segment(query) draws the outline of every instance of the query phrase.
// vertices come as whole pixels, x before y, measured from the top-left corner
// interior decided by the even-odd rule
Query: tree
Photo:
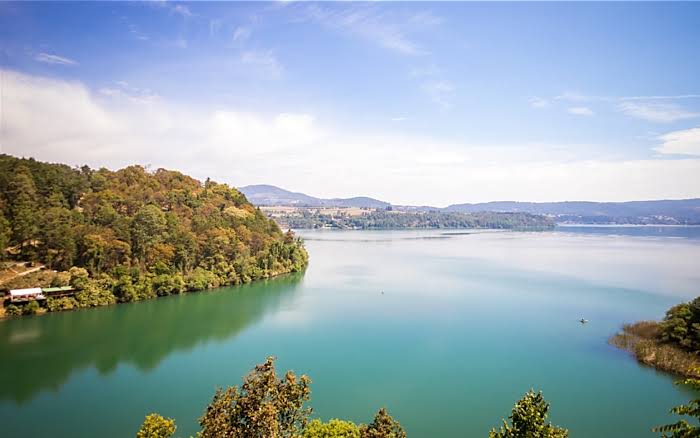
[[[326,423],[324,423],[317,419],[313,419],[307,426],[304,432],[303,438],[360,438],[360,431],[358,426],[351,422],[337,419],[333,419]]]
[[[68,269],[72,266],[76,253],[76,248],[71,211],[58,205],[45,210],[41,218],[41,228],[39,234],[41,241],[41,251],[43,259],[49,267],[57,269]]]
[[[3,260],[6,256],[6,250],[9,245],[10,240],[11,236],[11,230],[10,223],[4,216],[0,209],[0,260]]]
[[[175,433],[176,429],[174,420],[169,418],[165,418],[158,414],[151,414],[146,416],[144,421],[136,435],[136,438],[169,438]]]
[[[28,168],[24,166],[19,166],[9,183],[7,196],[10,201],[10,210],[12,222],[12,240],[21,246],[22,255],[26,256],[25,250],[27,241],[28,242],[35,238],[38,230],[37,205],[37,197],[35,184],[31,174]]]
[[[668,310],[664,319],[661,325],[661,336],[663,341],[674,343],[687,350],[695,352],[700,351],[700,296],[689,303],[683,303],[675,306]]]
[[[140,261],[144,264],[146,254],[152,245],[159,242],[166,227],[166,221],[165,216],[161,209],[151,203],[139,209],[135,215],[131,226],[132,240],[132,246],[134,253],[138,256]]]
[[[303,374],[299,379],[289,370],[282,379],[277,379],[273,357],[268,357],[265,363],[257,365],[252,372],[247,375],[240,390],[236,387],[230,387],[225,390],[217,389],[213,400],[200,420],[202,430],[198,436],[204,438],[240,437],[261,438],[288,438],[299,437],[306,426],[311,409],[303,406],[310,398],[310,379]]]
[[[368,425],[362,425],[360,428],[360,438],[406,438],[406,434],[400,424],[389,415],[385,408],[381,408],[377,413],[372,423]]]
[[[549,404],[545,400],[541,392],[536,393],[531,389],[523,398],[516,403],[509,417],[511,421],[511,425],[504,419],[499,432],[493,429],[489,432],[489,438],[568,438],[568,430],[554,426],[550,423],[546,423],[549,408]]]
[[[89,278],[89,274],[87,270],[83,268],[76,267],[72,267],[69,271],[70,276],[69,285],[78,290],[84,289],[88,284]]]
[[[691,400],[687,405],[681,405],[671,409],[671,413],[691,417],[695,419],[695,425],[691,424],[686,420],[682,419],[675,423],[654,428],[653,430],[657,432],[662,432],[662,437],[667,438],[695,438],[700,437],[700,427],[696,425],[700,417],[700,398]],[[676,383],[687,385],[696,391],[700,391],[700,379],[693,378],[689,378]]]

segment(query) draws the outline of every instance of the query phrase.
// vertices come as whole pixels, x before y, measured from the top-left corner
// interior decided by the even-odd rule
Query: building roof
[[[37,295],[42,293],[42,289],[40,288],[28,288],[26,289],[18,289],[10,290],[10,295],[13,296]]]
[[[74,290],[74,288],[70,286],[65,286],[61,287],[56,287],[42,288],[41,290],[44,292],[55,292],[70,291]]]

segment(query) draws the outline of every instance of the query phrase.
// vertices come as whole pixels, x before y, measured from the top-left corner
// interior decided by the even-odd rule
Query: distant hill
[[[662,200],[619,202],[587,202],[583,201],[551,202],[540,203],[503,201],[472,204],[457,204],[446,207],[443,211],[454,212],[478,212],[482,211],[505,212],[519,212],[555,216],[560,221],[566,221],[588,223],[637,223],[700,224],[700,199],[687,199],[685,200]]]
[[[577,201],[536,203],[532,202],[498,201],[483,203],[454,204],[444,208],[425,206],[406,206],[392,205],[393,209],[408,212],[436,212],[459,213],[498,212],[526,213],[553,217],[558,222],[570,222],[594,224],[700,224],[700,198],[698,199],[637,201],[623,202],[599,202]],[[267,206],[332,207],[358,207],[382,209],[391,205],[390,203],[367,197],[341,198],[323,199],[296,192],[292,192],[270,185],[251,185],[239,189],[253,204]]]
[[[251,202],[256,205],[267,206],[288,206],[311,207],[322,207],[326,206],[341,207],[380,208],[386,208],[390,203],[367,197],[339,198],[326,199],[318,198],[297,192],[293,192],[271,185],[250,185],[238,188],[247,198]]]

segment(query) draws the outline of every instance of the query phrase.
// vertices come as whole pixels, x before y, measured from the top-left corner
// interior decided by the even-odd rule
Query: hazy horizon
[[[141,3],[1,3],[0,18],[2,108],[0,146],[2,153],[61,163],[113,169],[136,164],[175,169],[203,180],[207,177],[236,186],[268,184],[322,198],[368,196],[400,205],[443,205],[495,201],[554,202],[567,200],[604,202],[700,198],[700,3],[344,3],[280,2],[227,3],[162,1]]]

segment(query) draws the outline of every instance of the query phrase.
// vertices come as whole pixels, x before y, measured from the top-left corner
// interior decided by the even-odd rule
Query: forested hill
[[[223,285],[236,284],[303,269],[307,262],[307,254],[301,242],[290,233],[284,234],[276,224],[257,209],[236,189],[208,180],[204,183],[175,171],[160,169],[150,172],[137,165],[114,171],[103,169],[77,168],[0,155],[0,258],[36,261],[63,272],[77,266],[85,270],[73,269],[70,277],[56,278],[54,282],[71,281],[78,288],[91,293],[76,294],[75,302],[46,303],[66,307],[130,301]]]

